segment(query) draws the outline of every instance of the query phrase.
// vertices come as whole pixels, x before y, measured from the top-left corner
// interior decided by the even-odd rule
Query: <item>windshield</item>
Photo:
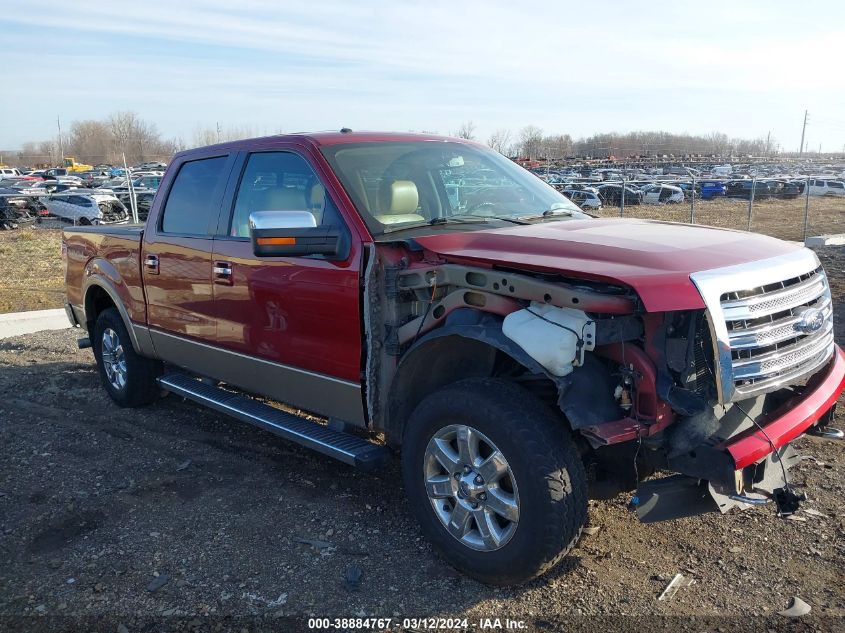
[[[374,236],[417,227],[442,226],[453,218],[466,228],[472,229],[487,223],[505,224],[523,219],[536,220],[588,218],[579,208],[556,190],[494,150],[468,144],[437,141],[412,141],[342,144],[322,147],[322,152],[331,165]]]

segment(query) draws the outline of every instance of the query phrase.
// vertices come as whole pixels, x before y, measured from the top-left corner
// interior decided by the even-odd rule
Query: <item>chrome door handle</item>
[[[157,255],[151,254],[145,255],[144,266],[150,274],[159,274],[160,270],[159,265],[159,259]]]
[[[214,282],[219,284],[232,285],[233,270],[231,262],[215,262],[213,268]]]

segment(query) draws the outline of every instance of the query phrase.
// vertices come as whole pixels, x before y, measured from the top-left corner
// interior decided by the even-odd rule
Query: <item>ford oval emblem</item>
[[[794,329],[804,334],[811,334],[819,331],[824,326],[824,315],[821,310],[814,308],[806,308],[799,313],[800,320],[794,324]]]

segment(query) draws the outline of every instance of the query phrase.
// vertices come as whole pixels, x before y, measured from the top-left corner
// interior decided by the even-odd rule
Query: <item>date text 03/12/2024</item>
[[[381,631],[393,629],[408,630],[453,630],[464,631],[472,629],[479,630],[523,630],[528,627],[523,620],[512,620],[508,618],[482,618],[475,620],[463,618],[370,618],[354,617],[356,618],[309,618],[307,628],[317,630],[329,630],[333,629],[350,630],[366,630]]]

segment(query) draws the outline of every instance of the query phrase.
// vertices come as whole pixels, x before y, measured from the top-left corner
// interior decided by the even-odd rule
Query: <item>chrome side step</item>
[[[371,443],[357,436],[332,429],[280,410],[243,395],[232,393],[200,381],[184,374],[176,372],[158,377],[158,384],[167,391],[243,421],[253,424],[291,441],[364,470],[371,470],[387,463],[391,453],[387,447]]]

